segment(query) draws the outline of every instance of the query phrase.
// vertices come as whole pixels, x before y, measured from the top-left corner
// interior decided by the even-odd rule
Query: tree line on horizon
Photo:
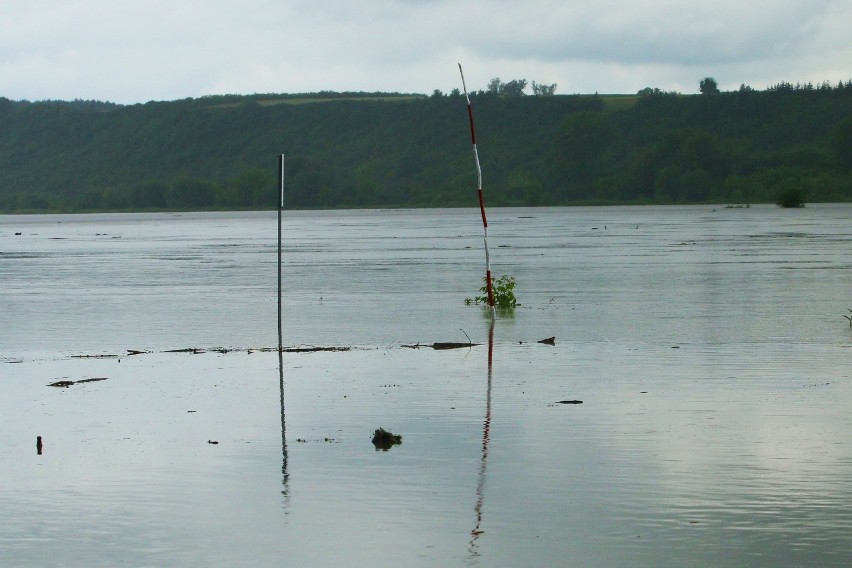
[[[277,154],[285,154],[285,207],[293,208],[474,206],[476,182],[464,96],[456,90],[446,95],[437,90],[430,96],[393,93],[322,93],[291,95],[223,95],[125,106],[94,101],[13,101],[0,97],[0,212],[256,209],[274,209],[278,204]],[[774,202],[783,192],[800,191],[806,201],[852,201],[852,81],[814,86],[782,83],[761,92],[742,85],[738,91],[720,92],[712,77],[701,81],[701,95],[684,95],[647,88],[634,95],[555,95],[556,85],[533,84],[534,96],[523,96],[527,81],[493,79],[487,90],[471,93],[486,197],[490,205],[745,203]]]

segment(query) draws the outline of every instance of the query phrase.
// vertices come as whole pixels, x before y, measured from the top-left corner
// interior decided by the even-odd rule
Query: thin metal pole
[[[282,214],[284,206],[284,155],[280,154],[278,162],[280,194],[278,206],[278,347],[279,369],[280,406],[281,414],[282,450],[283,459],[282,464],[282,478],[283,488],[282,493],[285,498],[285,507],[289,500],[289,485],[288,456],[286,437],[286,427],[284,397],[283,350],[282,311]]]
[[[463,85],[464,92],[467,104],[473,150],[477,172],[477,192],[484,232],[484,244],[486,264],[486,287],[488,300],[488,304],[494,317],[495,304],[492,285],[492,279],[490,265],[490,258],[488,245],[487,224],[482,183],[482,174],[477,147],[473,114],[471,102],[467,92],[465,81],[461,64],[458,65]]]
[[[278,345],[279,353],[283,350],[282,312],[282,213],[284,205],[284,156],[282,153],[279,157],[279,175],[280,197],[278,208]]]

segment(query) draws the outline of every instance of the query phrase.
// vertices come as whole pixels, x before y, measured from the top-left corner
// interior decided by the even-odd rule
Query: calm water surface
[[[852,206],[815,204],[804,209],[683,207],[496,209],[488,213],[493,272],[516,276],[520,307],[495,322],[492,366],[488,360],[489,317],[462,301],[476,293],[484,271],[480,220],[476,210],[286,212],[284,226],[284,339],[286,346],[350,346],[352,351],[283,354],[261,350],[277,345],[276,213],[0,216],[0,566],[780,566],[846,566],[852,558],[851,328],[842,317],[852,306]],[[379,426],[403,434],[403,444],[381,453],[369,441]],[[481,346],[449,352],[403,346],[468,339]],[[47,387],[52,381],[106,378],[65,388]],[[536,343],[556,335],[556,346]],[[169,352],[199,347],[199,354]]]

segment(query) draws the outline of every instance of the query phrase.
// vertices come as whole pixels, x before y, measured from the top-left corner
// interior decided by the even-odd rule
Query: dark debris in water
[[[372,440],[372,442],[376,450],[388,451],[392,446],[402,444],[402,436],[385,430],[381,427],[375,430]]]
[[[99,377],[95,378],[83,379],[78,381],[66,380],[62,380],[51,383],[46,386],[62,388],[67,388],[75,384],[103,381],[109,379],[106,377]]]
[[[480,344],[469,343],[451,342],[435,342],[432,346],[433,349],[438,350],[443,350],[465,348],[469,348]]]
[[[215,347],[211,348],[195,347],[169,349],[161,351],[163,353],[176,354],[180,353],[193,354],[215,353],[222,354],[226,354],[234,352],[242,352],[250,354],[254,352],[274,352],[278,351],[278,347],[242,348],[235,348]],[[301,346],[299,347],[290,347],[282,348],[281,351],[285,353],[337,352],[343,352],[355,349],[350,346]],[[70,357],[74,359],[99,359],[114,358],[119,359],[122,355],[112,354],[77,354]],[[154,351],[135,349],[126,349],[126,356],[142,355],[155,353]]]
[[[336,347],[333,346],[329,347],[301,347],[283,348],[281,352],[290,353],[320,352],[341,352],[350,351],[352,347]]]
[[[249,354],[256,352],[278,352],[279,347],[236,348],[215,347],[211,348],[197,347],[185,347],[160,351],[161,353],[178,354],[182,353],[189,354],[196,354],[213,353],[224,354],[241,352]],[[407,344],[399,344],[399,347],[408,349],[431,348],[435,350],[446,350],[472,348],[483,344],[469,342],[443,342]],[[345,352],[361,349],[370,349],[348,346],[309,346],[283,347],[279,349],[283,353]],[[115,358],[120,360],[121,355],[115,354],[75,354],[70,358],[86,359],[84,358],[100,359]],[[125,356],[135,356],[155,353],[155,351],[136,349],[127,349]],[[555,336],[537,341],[542,344],[555,345]],[[21,362],[8,360],[5,362]]]
[[[446,350],[468,348],[481,345],[477,343],[467,342],[435,342],[431,344],[423,344],[419,343],[413,344],[401,344],[400,347],[410,349],[431,348],[435,350]]]

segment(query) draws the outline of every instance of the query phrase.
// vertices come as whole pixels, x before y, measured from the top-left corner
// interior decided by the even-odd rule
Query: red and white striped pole
[[[472,144],[477,172],[477,190],[484,232],[484,244],[486,263],[486,287],[489,307],[494,311],[495,305],[492,284],[492,279],[490,267],[490,258],[488,246],[487,224],[482,183],[482,174],[476,142],[475,128],[472,107],[468,94],[461,64],[458,64],[466,100],[470,126]]]

